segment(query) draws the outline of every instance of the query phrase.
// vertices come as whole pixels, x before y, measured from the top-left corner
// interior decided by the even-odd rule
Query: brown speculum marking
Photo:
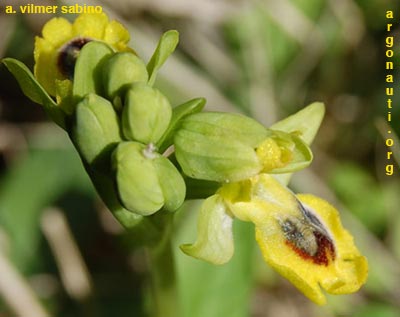
[[[329,262],[334,260],[336,256],[334,244],[327,231],[323,225],[315,215],[305,206],[299,202],[299,208],[302,214],[298,217],[290,217],[281,222],[280,223],[283,232],[286,239],[285,243],[297,253],[301,257],[306,260],[310,260],[315,264],[328,266]]]
[[[88,38],[76,38],[66,44],[60,49],[58,57],[57,64],[58,68],[62,75],[71,80],[73,79],[74,73],[75,64],[78,57],[80,51],[84,45],[92,40]]]

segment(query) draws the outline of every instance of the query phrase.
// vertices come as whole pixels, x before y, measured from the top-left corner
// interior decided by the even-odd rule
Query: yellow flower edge
[[[368,266],[366,258],[362,256],[354,244],[353,237],[343,227],[340,221],[338,211],[326,201],[312,195],[306,194],[296,195],[268,174],[261,174],[242,182],[224,185],[219,191],[232,214],[240,220],[254,222],[256,229],[256,239],[266,262],[270,265],[279,273],[289,280],[310,299],[320,305],[327,303],[322,289],[331,294],[346,294],[355,292],[365,283],[368,272]]]
[[[34,58],[35,62],[34,71],[35,76],[40,83],[50,95],[56,96],[56,80],[61,81],[68,78],[60,70],[58,66],[60,53],[67,44],[77,40],[84,39],[88,41],[93,40],[103,41],[111,46],[117,51],[132,51],[127,46],[130,39],[129,32],[119,23],[115,21],[110,21],[105,13],[86,13],[78,16],[72,24],[64,18],[57,17],[50,20],[45,24],[42,30],[42,37],[37,36],[35,39]]]
[[[342,227],[337,210],[324,200],[314,196],[302,194],[297,196],[300,202],[313,211],[327,230],[332,240],[334,248],[334,256],[327,254],[327,260],[320,263],[311,257],[306,256],[294,250],[283,233],[281,225],[278,220],[280,216],[274,213],[265,213],[263,221],[256,224],[256,239],[266,262],[291,282],[310,299],[317,304],[322,305],[327,302],[321,288],[332,294],[347,294],[355,292],[365,283],[368,273],[368,266],[366,258],[362,256],[354,244],[353,237]]]

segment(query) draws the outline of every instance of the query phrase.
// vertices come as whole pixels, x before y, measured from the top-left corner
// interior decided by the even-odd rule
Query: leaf
[[[168,57],[172,54],[176,47],[179,41],[179,33],[175,30],[170,30],[163,34],[159,41],[158,45],[149,62],[147,66],[147,70],[149,75],[149,85],[153,85],[155,81],[158,69],[162,66]]]
[[[58,106],[36,79],[28,67],[21,62],[15,59],[11,58],[4,58],[2,61],[10,72],[12,73],[18,82],[24,94],[30,99],[34,102],[42,105],[49,116],[52,120],[62,128],[65,129],[65,113]]]

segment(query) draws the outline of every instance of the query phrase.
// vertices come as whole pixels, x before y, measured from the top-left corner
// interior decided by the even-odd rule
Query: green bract
[[[55,102],[46,91],[35,78],[31,71],[21,62],[15,59],[10,58],[6,58],[1,61],[6,65],[8,70],[12,73],[18,82],[23,92],[30,100],[43,106],[48,116],[57,124],[62,128],[65,129],[65,119],[66,115],[61,108],[57,106]]]
[[[163,65],[168,57],[172,54],[176,47],[179,41],[179,33],[175,30],[170,30],[163,34],[163,35],[160,39],[157,47],[147,66],[147,68],[149,75],[149,85],[153,85],[156,78],[157,72],[159,68]]]
[[[206,100],[203,98],[196,98],[177,106],[172,109],[172,116],[167,130],[162,137],[157,143],[157,145],[160,149],[161,153],[173,144],[173,140],[175,132],[180,128],[183,118],[187,117],[188,115],[200,112],[204,107]]]
[[[130,140],[135,140],[146,144],[151,143],[156,143],[164,133],[168,127],[171,117],[172,109],[168,100],[160,91],[148,85],[141,83],[136,83],[127,92],[124,106],[122,114],[122,125],[124,137]]]

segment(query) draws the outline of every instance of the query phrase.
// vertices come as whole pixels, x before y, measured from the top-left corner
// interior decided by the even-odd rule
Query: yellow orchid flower
[[[118,22],[109,20],[106,14],[102,13],[86,13],[79,16],[72,24],[64,18],[54,18],[48,21],[44,26],[42,30],[42,37],[35,37],[34,60],[35,58],[34,74],[37,79],[50,95],[56,96],[56,81],[60,81],[72,78],[75,61],[80,49],[89,41],[96,40],[105,42],[117,51],[132,51],[127,46],[130,36],[127,30]]]
[[[192,245],[185,245],[181,247],[184,252],[192,256],[217,264],[227,263],[233,254],[232,218],[253,222],[256,229],[256,239],[266,262],[291,282],[310,299],[320,305],[325,304],[326,300],[321,288],[332,294],[345,294],[357,291],[366,282],[368,267],[366,258],[362,256],[354,244],[352,236],[342,227],[337,210],[327,202],[312,195],[295,195],[273,177],[267,174],[261,174],[244,181],[223,185],[216,194],[206,199],[200,213],[200,219],[198,225],[198,240]]]

